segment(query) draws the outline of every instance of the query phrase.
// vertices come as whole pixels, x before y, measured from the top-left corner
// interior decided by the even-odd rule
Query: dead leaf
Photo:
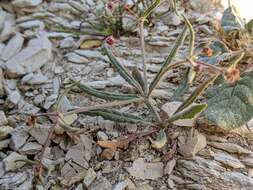
[[[128,140],[120,140],[116,141],[118,140],[114,140],[112,141],[100,141],[96,142],[99,143],[97,144],[104,148],[108,148],[114,150],[116,150],[118,148],[123,148],[127,146],[129,142]]]
[[[86,40],[80,45],[80,49],[89,49],[96,48],[101,46],[102,42],[101,40],[91,39],[90,40]]]
[[[101,153],[101,158],[104,160],[112,160],[112,159],[114,155],[114,150],[110,149],[106,149],[102,151],[104,152]]]
[[[102,147],[104,148],[108,148],[114,150],[116,150],[118,148],[126,148],[129,143],[134,140],[140,137],[146,136],[151,134],[158,131],[157,130],[156,128],[155,130],[153,130],[142,132],[130,134],[127,135],[119,138],[115,140],[109,141],[111,140],[103,141],[98,141],[97,144]]]

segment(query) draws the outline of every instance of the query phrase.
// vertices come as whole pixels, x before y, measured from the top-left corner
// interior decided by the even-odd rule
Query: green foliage
[[[252,19],[247,23],[246,27],[248,32],[252,35],[253,35],[253,19]]]
[[[135,80],[139,83],[142,88],[143,92],[144,90],[144,80],[140,71],[139,71],[137,67],[135,67],[132,71],[132,75]]]
[[[166,70],[167,72],[167,69],[171,63],[172,61],[175,57],[178,51],[184,42],[184,41],[186,37],[187,31],[187,27],[185,26],[183,30],[179,36],[178,36],[176,41],[167,58],[163,64],[157,75],[155,77],[151,83],[149,89],[149,95],[150,95],[157,85],[164,75],[165,73],[164,71]]]
[[[161,0],[154,0],[154,1],[144,12],[141,16],[142,18],[146,19],[153,11],[160,3]]]
[[[122,123],[141,124],[146,124],[149,122],[146,122],[141,118],[137,116],[131,114],[125,113],[120,112],[115,110],[109,109],[95,109],[85,112],[81,113],[85,115],[96,116],[100,116],[107,120],[109,120]]]
[[[178,36],[173,46],[168,55],[161,68],[154,78],[151,83],[148,87],[148,92],[144,94],[144,87],[145,82],[141,73],[136,66],[131,72],[120,63],[117,59],[113,53],[111,45],[104,43],[102,47],[105,54],[109,59],[111,64],[117,71],[120,75],[123,78],[132,86],[137,90],[137,94],[118,94],[97,90],[84,84],[77,83],[78,86],[85,92],[90,95],[107,100],[121,100],[117,103],[116,101],[114,105],[122,105],[121,102],[123,101],[132,100],[140,97],[146,105],[150,110],[156,120],[156,124],[163,127],[167,127],[169,123],[173,122],[179,119],[189,119],[193,118],[202,111],[206,108],[206,104],[192,105],[194,102],[214,79],[214,77],[200,85],[193,93],[179,108],[176,113],[169,118],[161,119],[159,112],[154,104],[154,101],[152,97],[152,92],[157,86],[162,79],[166,72],[171,69],[184,63],[186,61],[180,61],[177,63],[172,63],[177,54],[180,48],[183,44],[186,38],[188,30],[190,34],[189,57],[193,56],[195,43],[195,34],[192,26],[190,22],[186,16],[182,15],[184,19],[186,24],[181,32]],[[141,118],[127,113],[123,113],[116,110],[102,108],[98,109],[94,105],[94,109],[90,108],[81,113],[83,114],[93,116],[101,116],[105,119],[111,120],[117,122],[124,122],[138,124],[144,124],[153,125],[152,123],[146,122]],[[152,12],[155,7],[157,7],[160,1],[154,1],[146,10],[142,15],[141,19],[145,19]],[[189,73],[187,76],[187,85],[193,81],[195,77],[196,73],[194,69],[189,69]]]
[[[223,16],[221,20],[221,29],[223,41],[233,49],[238,49],[250,47],[252,44],[252,40],[250,36],[251,32],[250,25],[250,23],[245,23],[245,20],[242,19],[237,12],[235,7],[234,6],[230,6],[224,11]]]
[[[173,94],[173,95],[171,99],[172,100],[176,101],[174,100],[180,101],[183,99],[183,95],[189,88],[195,78],[197,74],[197,72],[194,68],[190,67],[192,68],[187,69],[186,75],[183,79],[179,86]],[[192,25],[188,19],[183,13],[182,16],[190,32],[190,37],[189,52],[188,54],[189,58],[193,56],[194,55],[195,37],[195,33]],[[176,8],[176,4],[175,0],[173,4]],[[175,9],[176,13],[177,11],[175,7]]]
[[[174,92],[171,98],[169,99],[172,101],[183,101],[183,96],[188,90],[190,86],[195,78],[197,74],[197,71],[193,70],[195,69],[191,67],[189,67],[184,75],[184,76],[181,82],[178,87]]]
[[[194,118],[203,111],[207,108],[207,104],[200,104],[196,105],[193,105],[186,109],[180,112],[176,113],[167,120],[166,119],[165,123],[171,123],[178,120],[183,119],[190,119]]]
[[[79,88],[88,94],[96,97],[99,98],[107,100],[128,100],[136,98],[138,98],[138,96],[134,94],[119,94],[97,90],[94,88],[84,84],[82,84],[79,82],[78,81],[77,85]]]
[[[244,28],[243,20],[239,17],[236,8],[234,6],[230,6],[224,11],[223,16],[221,20],[221,26],[224,32],[229,32],[235,30],[240,30]]]
[[[253,116],[253,72],[251,72],[243,75],[241,79],[236,83],[232,85],[228,84],[224,79],[220,84],[215,86],[207,91],[206,95],[208,107],[204,112],[204,115],[208,122],[208,123],[213,124],[224,129],[232,129],[237,128],[247,123]]]
[[[142,92],[142,88],[138,82],[134,79],[124,66],[119,63],[116,58],[113,54],[111,50],[109,45],[105,44],[104,43],[103,48],[106,54],[110,60],[111,63],[114,67],[119,73],[127,82],[133,86],[140,92]]]
[[[194,103],[196,99],[200,96],[209,85],[215,81],[218,76],[219,75],[215,75],[211,77],[207,80],[198,86],[193,92],[180,106],[177,110],[176,113],[177,113],[183,110],[189,106],[193,103]]]

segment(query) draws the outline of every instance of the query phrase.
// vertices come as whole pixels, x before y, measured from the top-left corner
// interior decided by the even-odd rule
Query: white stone
[[[75,43],[75,41],[73,37],[66,37],[68,38],[64,38],[60,43],[60,48],[69,48],[74,47]]]
[[[102,141],[108,140],[108,136],[106,135],[107,134],[102,131],[99,131],[97,134],[98,141],[99,140],[104,140]]]
[[[31,79],[27,81],[28,84],[35,85],[42,84],[48,82],[48,77],[44,76],[45,75],[38,73],[40,74],[34,74],[31,78]]]
[[[8,121],[4,112],[0,110],[0,126],[7,125],[8,123]]]
[[[29,136],[27,132],[22,129],[21,130],[15,131],[11,134],[10,148],[14,149],[12,150],[17,150],[24,145],[26,141]]]
[[[31,40],[26,48],[21,51],[20,52],[5,63],[6,68],[9,75],[22,75],[36,71],[49,61],[52,57],[52,45],[50,41],[48,40],[46,36],[43,36],[36,39]]]
[[[87,172],[84,178],[83,182],[86,187],[90,186],[91,183],[96,179],[97,175],[95,171],[91,168],[90,167],[87,171]]]
[[[36,154],[42,149],[42,145],[39,144],[35,142],[29,142],[25,144],[19,151],[21,154],[25,154],[32,155]]]
[[[43,0],[14,0],[12,3],[15,7],[20,8],[30,7],[34,7],[37,6],[43,2]]]
[[[21,99],[21,97],[20,93],[16,90],[12,92],[8,97],[8,101],[15,105],[17,105]]]
[[[164,166],[162,162],[147,163],[146,164],[142,158],[138,158],[138,159],[134,161],[132,167],[128,168],[126,168],[129,173],[134,177],[138,179],[143,179],[141,180],[149,179],[154,180],[159,178],[163,176],[163,168]]]
[[[214,154],[214,159],[219,162],[227,166],[231,167],[235,169],[245,168],[245,166],[236,158],[228,154],[223,153],[219,153],[215,155]]]
[[[180,145],[179,148],[179,153],[185,157],[192,157],[196,155],[199,151],[205,148],[207,144],[206,137],[203,135],[199,133],[191,137],[191,134],[189,134],[185,143]]]
[[[12,132],[13,132],[14,129],[12,127],[8,126],[0,126],[0,140],[4,139]]]
[[[175,159],[171,159],[173,160],[168,161],[166,165],[164,170],[164,174],[168,174],[169,176],[171,174],[176,164],[176,160]]]
[[[68,61],[79,64],[87,63],[90,61],[88,59],[84,57],[72,52],[73,53],[68,53],[66,56],[68,60]]]
[[[33,20],[24,22],[18,24],[19,27],[23,29],[30,29],[37,28],[44,29],[45,27],[44,23],[42,21],[38,20]]]
[[[12,57],[18,53],[21,49],[23,45],[24,39],[20,33],[18,33],[11,39],[10,40],[3,50],[1,54],[1,59],[5,61],[9,60]]]
[[[20,168],[24,166],[26,162],[24,161],[20,161],[22,160],[26,160],[27,158],[26,156],[19,154],[15,152],[12,152],[10,155],[3,159],[4,167],[6,171],[15,171],[15,170]]]
[[[15,19],[14,15],[8,13],[4,11],[1,11],[0,9],[0,32],[1,30],[0,35],[0,42],[2,42],[8,39],[15,31]]]

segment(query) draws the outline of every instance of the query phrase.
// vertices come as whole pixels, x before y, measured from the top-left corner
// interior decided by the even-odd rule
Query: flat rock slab
[[[15,170],[20,168],[24,166],[26,162],[21,160],[26,160],[27,158],[26,156],[19,154],[15,152],[13,152],[3,160],[5,171],[15,171]]]
[[[230,143],[222,143],[214,142],[210,142],[207,144],[215,148],[223,150],[230,153],[243,154],[252,154],[252,152],[251,151],[244,148],[236,144]]]
[[[45,64],[52,58],[52,45],[51,43],[46,36],[41,36],[40,38],[34,39],[29,42],[28,47],[25,48],[18,53],[5,63],[6,68],[7,72],[10,76],[23,75],[36,71],[42,67]]]
[[[128,172],[134,177],[138,179],[149,179],[153,180],[162,177],[164,173],[163,170],[164,166],[162,162],[150,163],[145,163],[143,159],[142,158],[138,158],[138,159],[134,161],[132,167],[128,168],[127,169]]]
[[[34,7],[42,3],[44,1],[42,0],[14,0],[12,3],[15,7],[20,8],[30,7]]]

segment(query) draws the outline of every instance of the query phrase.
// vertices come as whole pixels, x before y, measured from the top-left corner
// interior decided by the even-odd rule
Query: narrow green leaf
[[[184,79],[182,81],[179,86],[174,93],[172,97],[173,102],[174,101],[177,100],[179,101],[183,99],[183,95],[189,88],[196,76],[197,72],[193,67],[189,68]],[[187,17],[183,14],[181,14],[190,32],[190,36],[189,53],[189,57],[192,57],[194,53],[195,39],[195,33],[191,23],[190,22]]]
[[[171,101],[181,101],[183,100],[183,96],[188,90],[193,81],[194,80],[197,73],[194,69],[193,67],[189,67],[186,72],[184,77],[182,81],[178,87],[173,94],[172,98],[171,96]]]
[[[150,95],[157,85],[164,75],[166,73],[163,71],[167,69],[171,63],[173,59],[176,55],[178,51],[184,42],[185,38],[186,38],[187,30],[187,26],[185,26],[183,30],[179,36],[178,36],[176,41],[172,49],[169,54],[169,55],[163,64],[161,68],[153,80],[150,85],[149,91],[149,95]]]
[[[109,47],[109,45],[105,44],[103,45],[103,49],[104,49],[106,54],[110,60],[112,65],[114,66],[119,73],[129,84],[133,86],[141,93],[143,93],[142,89],[138,82],[131,76],[125,67],[118,62],[116,58],[111,51]]]
[[[253,19],[252,19],[247,23],[246,27],[248,31],[252,36],[253,34]]]
[[[193,92],[180,106],[175,113],[177,113],[183,110],[192,104],[204,91],[219,75],[215,75],[211,77],[197,87]]]
[[[144,90],[144,80],[141,73],[140,72],[136,66],[132,71],[132,75],[135,80],[139,83],[143,90]]]
[[[196,115],[197,115],[203,111],[207,108],[207,104],[197,104],[199,105],[194,105],[189,108],[178,113],[176,113],[171,117],[167,120],[166,121],[165,120],[166,124],[171,123],[178,120],[183,119],[192,119],[196,117]]]
[[[88,94],[102,99],[109,100],[128,100],[136,98],[138,98],[138,96],[134,94],[119,94],[107,92],[102,91],[98,90],[97,90],[94,88],[86,85],[79,82],[77,82],[77,86],[82,90]]]
[[[190,37],[189,52],[189,57],[192,57],[194,52],[195,40],[195,33],[192,25],[188,19],[183,13],[182,16],[190,32]]]
[[[144,12],[141,17],[145,19],[146,18],[150,15],[155,8],[159,5],[161,0],[155,0]]]
[[[84,112],[81,113],[83,114],[91,116],[100,116],[107,120],[109,120],[122,123],[141,124],[148,124],[148,122],[146,122],[141,118],[137,116],[131,114],[125,113],[120,112],[112,109],[97,109],[93,110]]]

